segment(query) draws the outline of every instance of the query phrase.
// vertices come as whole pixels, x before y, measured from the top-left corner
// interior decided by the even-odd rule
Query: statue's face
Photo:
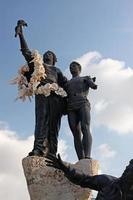
[[[82,72],[81,71],[79,67],[78,64],[75,63],[77,62],[73,62],[70,66],[70,71],[72,75],[78,75]]]
[[[52,53],[53,52],[48,51],[43,55],[43,59],[45,63],[49,62],[54,63],[54,57]]]

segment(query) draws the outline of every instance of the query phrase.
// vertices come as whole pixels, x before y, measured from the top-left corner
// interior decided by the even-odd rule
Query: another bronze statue
[[[35,66],[34,61],[39,62],[37,54],[36,60],[32,58],[34,58],[33,54],[29,49],[24,37],[23,30],[23,26],[27,26],[27,23],[23,20],[19,20],[15,29],[15,37],[19,35],[21,50],[23,55],[28,64],[28,70],[23,69],[23,76],[27,78],[27,83],[24,88],[26,89],[32,86],[37,89],[34,91],[35,97],[35,137],[34,146],[33,150],[29,153],[29,157],[34,155],[39,156],[46,156],[45,153],[47,154],[52,153],[50,154],[56,155],[57,151],[58,138],[58,134],[60,127],[62,112],[62,92],[64,92],[62,88],[67,80],[63,75],[61,71],[54,65],[57,61],[56,55],[51,51],[47,51],[43,56],[43,66],[45,70],[45,76],[37,78],[37,69],[35,74]],[[33,90],[31,87],[28,91]],[[33,91],[30,92],[33,93]],[[43,69],[42,70],[43,73]]]
[[[72,79],[68,81],[66,85],[67,97],[68,102],[67,102],[68,122],[74,138],[74,142],[75,148],[78,158],[79,159],[87,158],[89,159],[91,155],[92,137],[90,131],[90,104],[87,98],[87,96],[89,92],[89,88],[93,89],[97,89],[97,85],[94,83],[96,79],[95,77],[93,78],[88,77],[90,76],[86,76],[80,77],[81,70],[81,66],[80,64],[76,62],[72,62],[70,65],[70,71],[72,75]]]
[[[75,169],[64,163],[60,157],[60,155],[58,155],[58,158],[54,156],[50,155],[48,157],[49,160],[46,160],[47,164],[47,166],[53,167],[59,169],[63,171],[65,176],[72,182],[75,184],[79,185],[82,187],[87,187],[94,190],[98,191],[98,193],[96,199],[97,200],[133,200],[133,158],[129,163],[129,164],[124,171],[121,177],[119,178],[112,176],[104,174],[100,175],[91,176],[83,174],[79,174]]]

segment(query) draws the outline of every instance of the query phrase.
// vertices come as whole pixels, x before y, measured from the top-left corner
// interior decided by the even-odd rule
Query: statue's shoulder
[[[58,68],[60,67],[55,66],[52,67],[58,72],[62,71]]]
[[[83,76],[79,78],[81,79],[79,80],[83,80],[81,81],[86,82],[92,78],[89,76]]]
[[[89,76],[84,76],[84,79],[91,79],[91,76],[87,75]]]

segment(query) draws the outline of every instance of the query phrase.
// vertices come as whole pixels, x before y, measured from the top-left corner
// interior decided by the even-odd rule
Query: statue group
[[[72,78],[69,80],[65,77],[59,68],[55,67],[57,60],[56,55],[51,51],[45,52],[42,59],[39,53],[30,51],[26,42],[23,31],[23,27],[28,25],[24,20],[19,20],[15,29],[15,37],[19,37],[22,54],[27,62],[27,66],[22,67],[19,72],[19,77],[16,82],[18,83],[21,93],[19,98],[29,97],[35,94],[35,130],[34,135],[35,137],[33,149],[28,156],[42,156],[46,158],[47,165],[62,170],[67,178],[72,182],[83,187],[88,187],[98,191],[97,200],[133,200],[133,160],[131,160],[128,166],[120,178],[118,178],[108,175],[87,176],[83,174],[80,174],[74,169],[62,161],[59,154],[56,158],[58,143],[58,136],[60,128],[62,114],[66,114],[68,117],[68,123],[74,139],[74,145],[78,159],[91,159],[91,154],[92,138],[90,130],[90,104],[87,97],[90,88],[96,90],[97,88],[95,77],[91,78],[90,76],[80,76],[82,66],[78,62],[74,61],[70,64],[70,70]]]
[[[37,79],[36,83],[38,83],[36,91],[34,92],[35,96],[35,138],[33,150],[29,153],[29,157],[34,155],[39,156],[46,156],[50,154],[56,155],[57,151],[58,135],[60,127],[61,118],[64,113],[67,113],[68,117],[68,122],[74,138],[74,143],[78,159],[90,158],[91,154],[91,150],[92,138],[90,131],[90,104],[87,98],[88,93],[90,88],[97,89],[97,85],[95,83],[96,77],[92,78],[89,76],[80,77],[81,69],[81,65],[75,61],[70,64],[70,71],[73,79],[69,80],[64,76],[59,68],[55,67],[55,64],[57,61],[56,55],[51,51],[47,51],[43,56],[43,66],[45,70],[46,75],[41,77],[39,81]],[[33,77],[35,69],[34,56],[32,52],[29,49],[23,34],[23,26],[28,26],[23,20],[19,20],[15,29],[15,36],[19,36],[20,41],[21,51],[28,65],[27,69],[23,68],[22,73],[27,80],[26,84],[27,89],[29,87],[29,83],[33,82]],[[52,88],[54,83],[58,87],[56,88],[60,87],[60,90],[65,91],[67,95],[62,95]],[[40,88],[47,88],[48,86],[51,87],[49,94],[45,94],[43,90],[38,92]],[[30,90],[34,90],[31,87]],[[31,96],[33,93],[31,91]]]

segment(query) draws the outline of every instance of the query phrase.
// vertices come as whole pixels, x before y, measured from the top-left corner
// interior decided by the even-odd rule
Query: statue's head
[[[55,64],[57,61],[56,55],[51,51],[48,51],[43,54],[43,59],[44,63],[50,64],[49,63],[53,65],[55,65]]]
[[[78,76],[81,72],[81,66],[78,62],[74,61],[70,64],[70,71],[73,76]]]
[[[120,179],[122,182],[123,183],[128,186],[129,184],[130,186],[133,185],[133,159],[131,160],[130,160],[129,164],[124,171]]]

